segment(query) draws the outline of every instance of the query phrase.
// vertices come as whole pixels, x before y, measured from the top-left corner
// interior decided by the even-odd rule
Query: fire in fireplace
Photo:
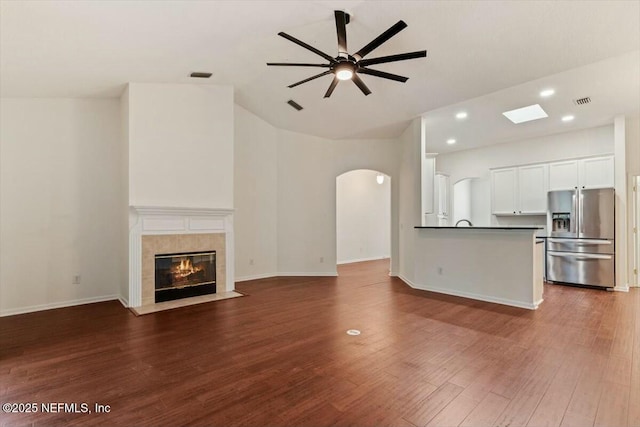
[[[216,289],[216,251],[211,251],[201,252],[178,253],[168,254],[159,254],[155,256],[155,302],[159,302],[215,293]]]

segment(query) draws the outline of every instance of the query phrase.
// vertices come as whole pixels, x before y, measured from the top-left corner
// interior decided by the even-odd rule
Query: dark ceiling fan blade
[[[359,60],[384,43],[394,36],[402,30],[408,26],[404,21],[400,20],[395,24],[372,41],[353,55],[356,60]]]
[[[331,64],[319,64],[299,63],[267,63],[268,66],[290,66],[311,67],[316,67],[329,68]]]
[[[292,88],[299,85],[315,79],[331,73],[333,73],[329,70],[322,73],[315,75],[311,77],[298,82],[288,86],[290,88]]]
[[[423,51],[419,51],[407,53],[391,55],[377,58],[365,59],[360,60],[358,63],[359,66],[367,66],[377,64],[393,62],[412,59],[426,57],[428,52],[424,49]]]
[[[374,76],[392,80],[404,83],[409,79],[406,77],[381,71],[372,69],[365,68],[361,68],[356,72],[360,73]]]
[[[346,58],[348,55],[347,45],[346,26],[347,23],[346,12],[337,10],[334,12],[335,16],[336,25],[338,44],[338,55]]]
[[[289,35],[281,31],[278,35],[308,50],[309,50],[326,59],[331,63],[335,63],[335,59],[327,54],[301,41],[292,36]]]
[[[353,74],[352,79],[353,81],[364,94],[364,95],[368,95],[372,92],[369,89],[357,74]]]
[[[335,76],[324,96],[324,98],[326,98],[330,97],[335,88],[339,82],[340,80],[336,77]]]

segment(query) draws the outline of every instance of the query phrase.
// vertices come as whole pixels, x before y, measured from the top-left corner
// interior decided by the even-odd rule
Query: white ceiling
[[[566,103],[575,97],[592,96],[593,104],[572,109],[576,116],[573,128],[599,125],[614,116],[640,110],[640,57],[640,1],[191,1],[0,1],[0,90],[3,97],[118,97],[127,82],[193,83],[188,76],[191,71],[211,71],[214,76],[205,83],[234,85],[236,102],[277,127],[330,138],[373,137],[396,137],[412,118],[425,114],[434,141],[456,136],[459,144],[433,148],[442,152],[570,129],[553,118],[574,107]],[[282,30],[332,55],[338,54],[333,11],[337,9],[346,9],[354,15],[347,29],[349,52],[354,52],[402,18],[409,26],[367,57],[428,49],[428,58],[379,65],[374,68],[410,77],[406,84],[362,76],[373,93],[366,97],[350,82],[342,82],[329,99],[322,98],[332,78],[328,75],[292,89],[285,86],[317,73],[317,68],[267,67],[266,62],[325,62],[322,58],[276,35]],[[558,93],[542,106],[550,109],[550,118],[526,125],[504,128],[500,112],[535,102],[538,90],[550,84]],[[469,119],[463,123],[450,120],[450,114],[461,106],[469,111]],[[299,113],[285,103],[291,98],[305,108]]]

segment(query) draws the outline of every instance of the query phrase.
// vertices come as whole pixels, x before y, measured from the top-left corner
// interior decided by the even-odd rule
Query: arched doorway
[[[338,176],[336,180],[336,259],[338,265],[372,260],[389,259],[391,254],[391,177],[379,171],[360,169],[350,171]]]

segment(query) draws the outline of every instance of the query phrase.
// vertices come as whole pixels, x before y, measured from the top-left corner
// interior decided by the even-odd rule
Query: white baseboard
[[[263,273],[265,274],[252,275],[248,276],[236,277],[235,279],[235,283],[246,281],[262,279],[267,278],[275,277],[279,274],[275,273]]]
[[[389,256],[378,256],[374,257],[369,257],[365,258],[353,259],[342,261],[338,261],[337,264],[338,265],[350,264],[353,263],[370,261],[379,260],[389,259]]]
[[[121,300],[119,295],[106,295],[108,296],[95,297],[59,302],[46,304],[36,305],[12,309],[0,310],[0,317],[10,316],[27,313],[47,310],[68,307],[79,305],[101,302],[115,300]]]
[[[337,272],[279,272],[276,276],[289,277],[334,277],[338,276]]]
[[[494,297],[478,294],[461,291],[440,288],[415,284],[402,276],[398,276],[411,287],[415,289],[428,291],[471,299],[511,306],[533,310],[537,309],[543,300],[538,301],[534,303],[529,303],[506,299]]]
[[[123,296],[121,294],[118,298],[118,299],[125,309],[129,307],[129,303],[127,299]]]
[[[627,284],[625,285],[620,286],[616,286],[612,289],[615,291],[622,292],[629,292],[629,285]]]

